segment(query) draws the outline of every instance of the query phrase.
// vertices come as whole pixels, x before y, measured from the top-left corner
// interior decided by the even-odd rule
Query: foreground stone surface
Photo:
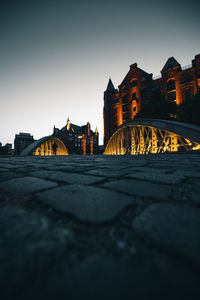
[[[91,186],[90,187],[73,184],[75,185],[71,185],[57,188],[51,190],[51,193],[48,191],[43,192],[36,195],[36,199],[37,199],[60,212],[65,212],[71,214],[81,221],[97,223],[102,223],[114,219],[123,209],[132,204],[135,201],[129,197],[125,195],[123,196],[117,192]]]
[[[73,299],[200,299],[199,275],[200,271],[200,154],[168,154],[167,155],[129,156],[97,156],[37,157],[0,157],[0,279],[1,299],[54,299],[58,298]]]
[[[172,251],[189,259],[192,259],[200,262],[200,252],[199,254],[200,246],[200,208],[192,208],[187,205],[166,204],[162,203],[152,205],[145,210],[142,214],[135,218],[133,222],[133,228],[140,232],[150,236],[152,240],[159,244],[165,249],[167,248]]]

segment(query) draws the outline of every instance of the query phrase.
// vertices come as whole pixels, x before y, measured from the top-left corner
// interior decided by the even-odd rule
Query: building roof
[[[137,63],[135,63],[131,65],[130,68],[130,69],[122,81],[120,85],[121,86],[125,85],[124,84],[126,85],[128,79],[129,81],[133,76],[134,73],[136,78],[137,78],[137,74],[139,73],[143,75],[142,76],[145,78],[152,78],[152,74],[150,74],[141,69],[137,66]]]
[[[172,69],[177,66],[181,66],[180,65],[174,57],[170,57],[167,61],[162,70],[162,71],[166,71]]]
[[[115,90],[115,88],[112,82],[111,78],[109,78],[109,80],[106,91],[113,90]]]

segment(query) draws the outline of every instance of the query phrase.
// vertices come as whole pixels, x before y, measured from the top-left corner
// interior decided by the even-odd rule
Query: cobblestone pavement
[[[130,156],[102,156],[30,157],[0,157],[0,278],[1,299],[69,299],[135,299],[200,299],[200,154],[166,154],[164,155]]]

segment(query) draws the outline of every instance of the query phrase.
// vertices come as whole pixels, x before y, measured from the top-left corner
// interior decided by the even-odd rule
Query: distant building
[[[34,142],[34,139],[32,135],[29,134],[31,133],[20,133],[15,135],[14,146],[14,152],[17,156],[18,155],[31,144]]]
[[[80,154],[85,154],[92,155],[98,153],[98,140],[99,134],[97,128],[94,133],[90,127],[89,121],[85,126],[80,126],[70,123],[69,118],[66,124],[62,129],[56,128],[54,125],[53,134],[50,136],[43,137],[35,142],[30,134],[22,134],[16,135],[15,142],[17,153],[21,152],[21,155],[35,155],[46,156],[57,155]],[[21,151],[20,145],[22,148],[22,144],[25,148]],[[27,147],[24,146],[27,141]]]
[[[159,77],[153,78],[153,74],[148,73],[139,68],[136,63],[130,66],[130,70],[116,90],[110,78],[106,90],[104,93],[104,107],[103,111],[104,123],[104,145],[106,145],[109,139],[118,126],[134,119],[135,115],[141,110],[142,105],[151,95],[153,91],[158,90],[165,95],[166,99],[174,102],[178,105],[186,99],[188,99],[195,95],[200,87],[200,54],[196,55],[191,65],[184,67],[181,66],[173,56],[169,58],[163,68]]]
[[[12,155],[13,153],[12,144],[8,143],[6,143],[3,147],[1,143],[0,143],[1,144],[0,147],[0,155]]]
[[[64,144],[69,154],[86,154],[90,155],[99,153],[98,152],[98,144],[99,134],[97,128],[96,128],[95,132],[91,130],[91,129],[89,121],[86,125],[80,126],[70,123],[69,118],[66,125],[61,129],[60,130],[54,126],[53,136],[54,136],[60,139]]]

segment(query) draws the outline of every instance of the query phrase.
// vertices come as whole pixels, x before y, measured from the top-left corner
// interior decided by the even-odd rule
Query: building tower
[[[106,145],[112,133],[118,125],[118,114],[119,98],[119,94],[117,88],[116,90],[112,82],[111,77],[108,82],[107,88],[105,92],[104,93],[104,106],[103,110],[104,126],[104,145]]]

